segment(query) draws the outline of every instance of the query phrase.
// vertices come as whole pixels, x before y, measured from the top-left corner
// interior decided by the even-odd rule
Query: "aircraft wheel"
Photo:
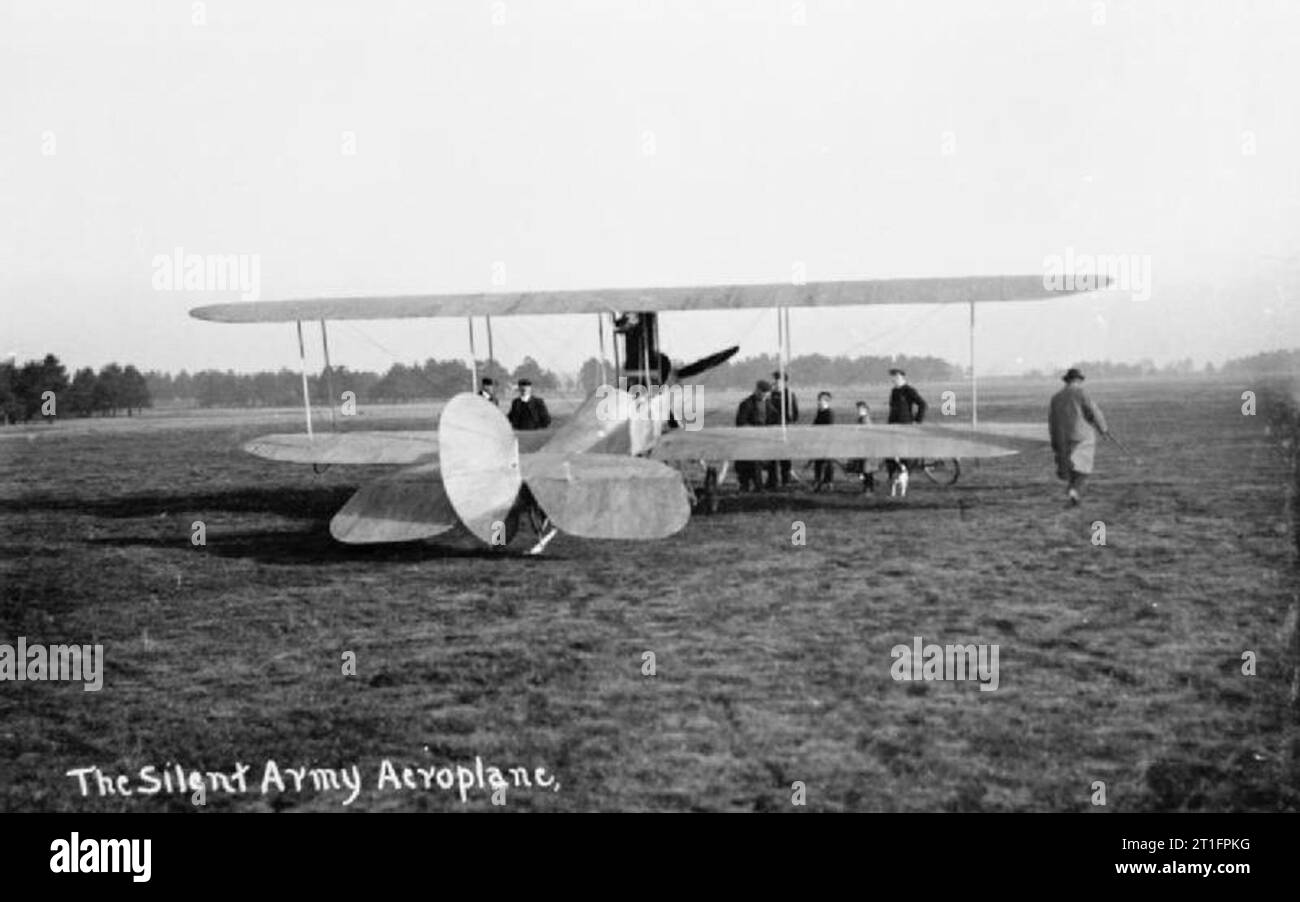
[[[960,462],[956,459],[937,459],[924,461],[922,469],[930,481],[940,485],[951,485],[956,483],[960,475]]]

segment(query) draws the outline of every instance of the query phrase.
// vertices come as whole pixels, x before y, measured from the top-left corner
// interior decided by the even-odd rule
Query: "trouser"
[[[791,480],[792,462],[788,460],[781,461],[772,461],[767,464],[767,480],[769,488],[775,488],[778,483],[778,469],[780,474],[779,483],[786,486]]]
[[[830,460],[816,460],[814,463],[814,474],[815,482],[820,483],[829,483],[833,481],[833,462]]]
[[[1069,458],[1058,454],[1057,459],[1057,472],[1058,478],[1067,481],[1067,491],[1074,491],[1081,494],[1084,486],[1090,474],[1081,472],[1076,469]]]
[[[761,488],[762,474],[759,462],[753,461],[735,461],[735,469],[740,487],[742,491]]]

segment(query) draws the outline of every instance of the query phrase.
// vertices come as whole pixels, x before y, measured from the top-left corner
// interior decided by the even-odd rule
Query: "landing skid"
[[[550,520],[532,498],[530,493],[528,508],[528,517],[531,528],[538,537],[537,541],[526,553],[530,555],[540,555],[558,533],[558,528],[553,526]]]
[[[543,535],[539,539],[528,551],[527,554],[532,555],[540,555],[553,538],[558,534],[558,528],[554,527],[550,527],[548,531]]]

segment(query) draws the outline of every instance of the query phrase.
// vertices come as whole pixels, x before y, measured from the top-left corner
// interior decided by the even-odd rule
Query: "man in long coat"
[[[1109,431],[1103,413],[1091,400],[1083,389],[1084,375],[1076,368],[1071,368],[1062,379],[1066,385],[1051,398],[1049,413],[1049,429],[1059,478],[1067,481],[1067,498],[1070,505],[1079,505],[1082,487],[1093,470],[1097,432],[1106,437]]]
[[[738,407],[736,418],[736,427],[765,426],[767,419],[766,406],[771,387],[767,381],[759,380],[756,385],[754,392],[745,398]],[[757,492],[762,490],[762,471],[760,462],[747,460],[741,461],[737,460],[735,467],[741,491],[753,491]]]
[[[784,424],[789,425],[798,422],[799,414],[797,399],[789,387],[788,373],[777,371],[772,374],[774,385],[767,399],[766,414],[766,424],[770,426],[783,424],[782,406],[784,403]],[[771,461],[767,465],[767,489],[774,490],[791,482],[792,461],[788,460]]]

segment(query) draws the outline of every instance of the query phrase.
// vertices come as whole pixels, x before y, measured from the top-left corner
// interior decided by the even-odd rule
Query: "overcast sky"
[[[980,371],[1010,372],[1095,358],[1211,361],[1300,344],[1300,102],[1300,2],[789,2],[342,2],[0,1],[0,355],[56,353],[71,366],[131,361],[143,369],[296,367],[292,325],[227,326],[189,319],[189,307],[239,298],[236,291],[156,291],[154,257],[174,253],[258,255],[261,298],[452,291],[507,290],[787,281],[799,266],[808,280],[1040,272],[1053,254],[1117,254],[1150,261],[1149,300],[1127,291],[1033,304],[983,305],[979,311]],[[792,312],[794,353],[933,354],[967,362],[966,310],[926,306]],[[381,370],[397,360],[467,356],[465,321],[425,320],[333,326],[334,362]],[[494,320],[497,355],[511,366],[530,353],[548,367],[572,371],[598,348],[594,316]],[[666,314],[661,329],[669,354],[687,359],[739,340],[743,356],[775,347],[775,314],[750,311],[731,314]]]

